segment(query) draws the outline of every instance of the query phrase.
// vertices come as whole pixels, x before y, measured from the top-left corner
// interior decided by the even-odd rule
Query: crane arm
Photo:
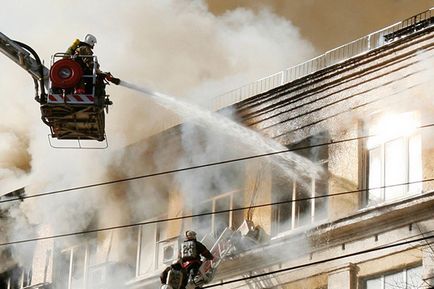
[[[0,31],[0,51],[25,70],[31,75],[35,82],[35,86],[37,97],[37,101],[39,101],[38,90],[38,82],[41,89],[41,97],[45,96],[44,87],[48,89],[48,78],[49,70],[41,62],[39,57],[35,51],[29,46],[24,44],[17,41],[12,40],[2,33]]]

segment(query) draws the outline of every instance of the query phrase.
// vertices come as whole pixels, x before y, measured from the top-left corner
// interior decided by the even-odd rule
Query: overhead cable
[[[277,274],[308,267],[322,264],[346,258],[353,257],[358,255],[370,253],[402,246],[411,244],[423,241],[434,238],[434,235],[431,235],[412,240],[402,242],[394,243],[382,246],[364,250],[359,251],[330,258],[323,259],[318,261],[310,262],[298,265],[288,267],[264,273],[258,274],[253,275],[240,278],[228,280],[226,281],[222,280],[218,283],[217,283],[202,287],[205,288],[210,288],[229,284],[270,275]]]
[[[37,241],[67,237],[71,236],[88,234],[93,233],[127,228],[147,225],[181,220],[219,214],[256,208],[272,206],[297,202],[307,201],[315,199],[327,198],[363,192],[370,190],[375,190],[412,184],[430,182],[434,181],[434,178],[418,181],[408,182],[397,184],[377,187],[366,189],[355,190],[337,193],[333,194],[321,195],[313,197],[302,198],[294,200],[281,201],[277,202],[246,206],[248,207],[242,207],[203,213],[189,215],[141,222],[127,224],[87,230],[41,237],[11,241],[3,243],[0,243],[0,247],[3,246]]]
[[[0,204],[15,201],[21,201],[28,199],[59,194],[74,191],[109,185],[141,179],[151,178],[153,177],[171,174],[214,166],[222,165],[242,161],[272,156],[295,151],[330,145],[333,145],[351,141],[361,140],[377,136],[373,134],[374,135],[369,135],[337,140],[333,140],[329,142],[322,143],[294,148],[278,151],[254,155],[243,157],[208,163],[192,166],[170,170],[153,173],[131,177],[108,181],[85,185],[68,188],[30,195],[27,195],[0,200]],[[433,127],[434,123],[423,125],[416,128],[417,129],[421,129]]]

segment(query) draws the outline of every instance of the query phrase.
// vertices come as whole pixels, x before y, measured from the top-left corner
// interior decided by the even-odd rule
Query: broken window
[[[54,271],[54,283],[59,284],[59,288],[74,289],[86,288],[89,271],[89,267],[95,264],[96,252],[96,241],[92,239],[68,248],[60,250],[60,252],[55,256]]]
[[[193,215],[201,215],[201,216],[196,217],[192,218],[192,229],[196,231],[198,235],[196,238],[201,239],[210,232],[210,228],[212,228],[212,219],[213,219],[211,214],[209,214],[213,212],[213,205],[212,201],[207,201],[203,202],[195,206],[192,211]],[[206,214],[204,215],[202,216],[202,214]]]
[[[297,179],[288,179],[276,171],[272,176],[272,203],[281,203],[273,206],[272,207],[272,235],[276,235],[280,233],[324,219],[327,215],[327,198],[317,198],[328,194],[328,181],[326,177],[316,178],[312,176],[297,176]],[[326,172],[328,160],[328,146],[320,144],[326,144],[329,140],[328,133],[324,132],[287,147],[290,149],[297,149],[292,151],[308,159],[317,165],[322,166]]]
[[[293,228],[293,219],[292,215],[294,195],[294,184],[291,180],[287,180],[275,177],[274,177],[272,185],[272,203],[281,203],[272,207],[273,218],[274,220],[272,230],[273,236],[281,232],[287,231]]]
[[[230,227],[236,227],[241,224],[243,217],[243,212],[239,211],[235,212],[231,211],[236,207],[243,203],[241,200],[243,196],[240,189],[244,186],[245,174],[245,163],[235,163],[229,165],[223,166],[219,173],[211,175],[210,182],[203,195],[196,197],[195,202],[191,205],[193,215],[198,215],[203,214],[205,215],[192,218],[192,227],[187,228],[197,231],[199,240],[207,236],[213,239],[218,238],[225,228]]]
[[[29,285],[30,282],[29,277],[29,273],[31,272],[23,267],[16,265],[4,272],[0,273],[0,289],[20,289]]]
[[[199,217],[192,218],[193,228],[198,234],[198,238],[200,239],[206,235],[209,234],[216,238],[221,234],[226,227],[232,227],[233,223],[233,212],[232,212],[234,200],[234,192],[230,192],[228,193],[219,195],[204,202],[198,206],[193,209],[193,214],[211,213],[218,212],[222,213],[211,214]]]

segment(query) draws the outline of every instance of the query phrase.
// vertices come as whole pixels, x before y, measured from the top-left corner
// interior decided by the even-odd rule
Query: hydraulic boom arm
[[[9,39],[7,36],[0,32],[0,51],[25,70],[31,75],[35,82],[36,98],[37,102],[44,101],[45,97],[45,92],[44,88],[48,88],[48,69],[41,63],[40,59],[34,50],[30,47],[20,42]],[[38,86],[41,90],[41,94],[39,97],[39,91]]]

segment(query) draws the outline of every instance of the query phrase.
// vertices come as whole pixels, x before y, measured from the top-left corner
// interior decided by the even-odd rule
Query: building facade
[[[131,210],[135,203],[118,192],[139,191],[152,187],[146,213],[124,217],[125,223],[135,225],[108,230],[96,230],[74,240],[56,239],[38,241],[33,248],[33,277],[22,274],[21,284],[4,283],[1,288],[50,287],[65,289],[92,288],[155,288],[160,286],[159,273],[178,256],[180,242],[186,229],[194,229],[210,248],[228,227],[238,241],[220,265],[212,284],[226,288],[275,288],[344,289],[431,288],[434,284],[434,246],[433,242],[434,218],[434,105],[432,87],[434,79],[434,16],[430,10],[406,20],[398,25],[336,49],[281,75],[280,83],[270,78],[272,89],[265,82],[259,92],[235,102],[230,106],[232,116],[255,132],[235,138],[229,133],[225,136],[222,129],[198,125],[202,121],[181,124],[123,150],[119,155],[123,162],[142,169],[143,174],[161,171],[171,172],[159,175],[147,183],[115,185],[108,193],[114,196],[119,210]],[[223,161],[232,161],[184,171],[170,171],[174,164],[190,167]],[[111,213],[103,210],[95,219],[95,228],[104,227],[104,214]],[[272,154],[264,148],[280,148],[281,152]],[[45,232],[50,232],[50,228],[40,227]],[[233,127],[224,127],[227,133]]]

